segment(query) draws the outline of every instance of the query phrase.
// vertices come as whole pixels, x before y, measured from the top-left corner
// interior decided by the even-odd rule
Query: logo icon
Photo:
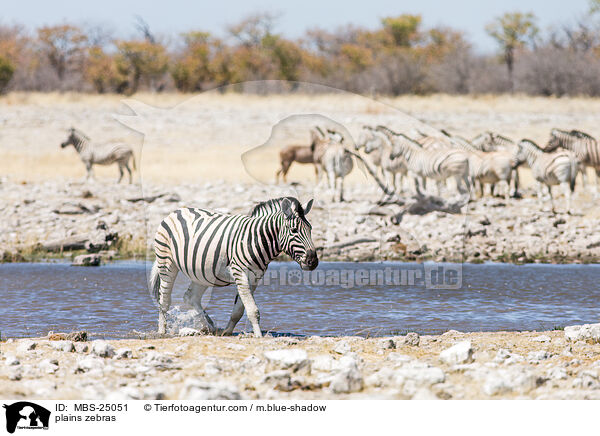
[[[51,412],[43,407],[31,402],[22,401],[8,405],[4,404],[3,406],[6,410],[6,428],[9,433],[14,433],[16,429],[48,429],[50,416]]]

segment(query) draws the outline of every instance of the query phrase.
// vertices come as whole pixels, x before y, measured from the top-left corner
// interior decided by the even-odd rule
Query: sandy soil
[[[529,332],[462,333],[450,331],[440,336],[420,336],[413,334],[399,337],[368,339],[356,337],[325,338],[268,337],[259,339],[243,335],[229,338],[201,336],[159,339],[80,342],[52,341],[42,338],[5,342],[0,345],[0,398],[76,399],[266,399],[270,398],[319,399],[345,398],[394,399],[491,399],[503,398],[542,399],[600,399],[600,344],[566,336],[562,331]]]

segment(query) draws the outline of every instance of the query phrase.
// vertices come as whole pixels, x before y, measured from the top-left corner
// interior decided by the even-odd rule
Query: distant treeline
[[[405,15],[383,18],[378,28],[373,30],[348,26],[333,31],[310,29],[301,39],[291,40],[273,31],[276,17],[268,13],[256,14],[228,27],[226,37],[219,38],[201,30],[174,36],[156,35],[140,17],[135,22],[137,37],[119,40],[103,28],[69,23],[29,30],[17,25],[0,25],[0,93],[12,90],[35,91],[72,91],[131,94],[141,90],[197,92],[236,83],[271,79],[317,83],[364,94],[447,93],[461,94],[519,92],[537,95],[600,95],[600,17],[596,17],[600,0],[592,0],[589,13],[576,22],[541,32],[533,14],[515,12],[505,14],[486,25],[486,31],[498,42],[498,53],[491,55],[477,54],[461,31],[446,27],[424,28],[420,15]],[[260,92],[293,90],[294,84],[273,89],[256,84],[239,84],[236,89],[243,92]]]

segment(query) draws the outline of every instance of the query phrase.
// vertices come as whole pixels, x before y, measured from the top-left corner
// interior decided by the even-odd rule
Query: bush
[[[0,57],[0,93],[4,93],[8,86],[13,76],[15,69],[14,65],[7,59],[3,57]]]

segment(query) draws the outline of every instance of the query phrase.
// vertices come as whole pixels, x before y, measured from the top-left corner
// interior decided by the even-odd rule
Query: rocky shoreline
[[[146,183],[142,185],[119,185],[103,182],[88,183],[60,180],[35,183],[16,183],[4,180],[0,185],[3,194],[0,200],[0,260],[5,262],[16,261],[33,261],[55,257],[70,259],[84,253],[93,255],[92,264],[117,258],[153,258],[150,245],[159,222],[170,212],[181,206],[200,207],[228,213],[247,213],[256,202],[284,195],[296,195],[303,201],[316,198],[315,204],[309,218],[313,226],[313,239],[317,247],[321,247],[320,259],[331,261],[374,261],[387,260],[408,261],[544,263],[597,263],[600,259],[600,240],[593,230],[600,226],[600,215],[590,194],[583,192],[578,193],[575,200],[576,215],[552,214],[548,204],[541,203],[526,190],[526,198],[521,199],[484,197],[462,206],[430,198],[420,202],[408,196],[378,205],[381,193],[375,184],[357,184],[346,187],[347,203],[331,203],[327,189],[295,184],[282,186],[219,181],[175,186]]]
[[[413,332],[403,336],[379,338],[345,337],[272,337],[256,338],[243,334],[233,337],[194,336],[154,339],[81,341],[85,335],[67,336],[55,333],[44,338],[12,339],[0,343],[0,394],[1,398],[72,399],[105,399],[115,401],[130,399],[423,399],[600,399],[600,324],[566,327],[564,331],[465,333],[450,331],[438,336],[421,336]],[[183,330],[180,334],[194,334]]]

